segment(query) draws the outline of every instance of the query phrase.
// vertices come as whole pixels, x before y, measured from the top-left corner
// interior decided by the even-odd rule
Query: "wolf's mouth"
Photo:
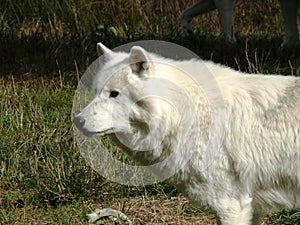
[[[97,136],[102,136],[113,133],[113,129],[111,127],[110,129],[102,130],[104,131],[99,131],[95,132],[89,131],[86,129],[82,129],[80,130],[84,135],[88,137]]]
[[[106,129],[99,131],[91,131],[85,128],[85,119],[83,117],[79,116],[75,116],[73,119],[73,122],[77,129],[82,132],[85,136],[89,137],[96,136],[102,136],[108,134],[114,133],[114,129],[112,128]]]

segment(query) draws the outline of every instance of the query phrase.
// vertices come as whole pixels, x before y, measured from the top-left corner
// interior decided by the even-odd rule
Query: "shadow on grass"
[[[99,37],[94,36],[83,40],[78,39],[70,40],[62,40],[55,43],[44,40],[39,37],[33,37],[25,39],[0,40],[0,76],[6,76],[12,74],[17,78],[24,79],[29,79],[43,76],[47,77],[58,76],[61,72],[76,71],[83,72],[96,58],[96,43],[102,41],[111,48],[131,41],[121,40],[99,40]],[[271,39],[251,37],[240,37],[238,43],[233,45],[226,44],[222,38],[214,37],[195,36],[188,39],[184,39],[180,37],[164,37],[159,39],[163,40],[173,42],[186,47],[198,54],[202,59],[215,61],[243,71],[252,72],[259,72],[258,69],[265,73],[275,73],[299,75],[300,53],[300,44],[289,51],[279,53],[278,48],[281,42],[281,37]],[[150,37],[144,39],[154,39]]]

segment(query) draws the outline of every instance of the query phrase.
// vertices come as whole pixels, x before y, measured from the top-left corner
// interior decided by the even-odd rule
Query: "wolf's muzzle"
[[[75,116],[73,119],[73,122],[77,128],[78,129],[82,132],[85,136],[90,137],[98,133],[96,132],[92,132],[88,130],[84,127],[86,121],[83,117],[79,116]]]

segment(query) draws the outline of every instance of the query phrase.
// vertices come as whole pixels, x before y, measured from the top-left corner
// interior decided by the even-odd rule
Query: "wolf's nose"
[[[84,119],[80,116],[76,116],[75,118],[74,116],[73,122],[78,129],[82,129],[85,123],[85,119]]]

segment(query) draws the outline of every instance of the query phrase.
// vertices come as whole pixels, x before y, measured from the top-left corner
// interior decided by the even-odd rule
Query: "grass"
[[[192,41],[181,38],[178,19],[181,11],[192,4],[193,0],[139,1],[102,1],[74,0],[56,1],[35,0],[29,1],[14,0],[16,1],[2,0],[0,11],[0,186],[0,224],[87,224],[86,214],[97,208],[112,207],[123,211],[137,224],[213,224],[215,218],[207,211],[203,211],[187,202],[176,190],[164,183],[145,187],[129,187],[110,182],[99,175],[88,166],[82,157],[73,139],[71,116],[72,103],[79,77],[96,57],[95,45],[99,40],[112,47],[131,41],[145,39],[160,39],[174,42],[187,47],[205,59],[211,59],[243,71],[300,75],[300,65],[299,46],[297,46],[293,58],[288,54],[279,55],[276,50],[282,39],[282,19],[278,2],[274,0],[260,1],[238,1],[235,9],[236,28],[239,41],[235,46],[224,45],[223,40],[218,37],[220,30],[216,11],[196,18],[194,24],[195,37]],[[284,211],[265,218],[265,224],[296,224],[300,219],[299,211]],[[113,224],[108,219],[104,223]]]
[[[73,139],[71,116],[72,102],[76,87],[78,74],[72,72],[65,74],[58,71],[56,76],[51,79],[41,77],[18,80],[11,75],[0,79],[0,106],[2,114],[0,118],[1,131],[0,136],[0,224],[87,224],[86,214],[96,208],[111,207],[124,210],[134,222],[144,224],[189,224],[206,224],[213,223],[213,217],[209,212],[198,209],[189,204],[171,187],[165,184],[161,184],[145,187],[129,187],[116,184],[106,180],[91,169],[81,156]],[[292,211],[278,214],[266,220],[266,224],[295,224],[299,219],[299,211]],[[259,68],[256,62],[249,61],[249,68]],[[260,65],[262,69],[267,65]],[[111,224],[110,220],[104,222]]]
[[[294,49],[295,53],[291,60],[290,54],[278,55],[277,50],[283,37],[283,21],[278,0],[252,1],[240,0],[236,2],[235,13],[235,28],[239,43],[234,46],[227,46],[219,36],[221,32],[217,11],[194,18],[194,23],[195,40],[184,40],[181,34],[179,17],[182,10],[193,4],[194,0],[168,0],[160,1],[128,0],[124,1],[116,0],[112,1],[70,0],[61,1],[55,0],[51,1],[39,0],[24,1],[18,0],[12,1],[4,0],[1,2],[0,15],[0,58],[1,65],[0,72],[6,74],[23,75],[27,73],[43,75],[56,73],[58,68],[63,71],[75,70],[74,61],[80,70],[84,70],[92,61],[95,57],[95,43],[101,41],[111,48],[130,41],[150,39],[160,39],[174,42],[187,47],[194,51],[202,58],[224,63],[236,68],[248,70],[244,65],[248,65],[245,55],[245,47],[247,42],[249,57],[253,63],[255,57],[260,60],[266,60],[265,64],[270,65],[270,69],[278,64],[282,74],[290,74],[289,58],[294,69],[293,74],[299,74],[299,66],[300,44]]]
[[[116,199],[128,198],[132,196],[141,196],[142,194],[155,195],[164,191],[174,193],[173,189],[165,185],[159,185],[155,187],[141,188],[127,187],[107,181],[91,169],[86,163],[80,154],[74,142],[71,119],[72,102],[76,85],[59,79],[55,80],[48,80],[41,78],[17,81],[12,77],[0,80],[0,108],[3,113],[0,119],[1,128],[0,139],[0,224],[26,224],[30,223],[35,224],[80,224],[79,220],[86,221],[85,214],[92,209],[84,202],[88,201],[103,202],[107,204]],[[64,218],[64,214],[68,212],[73,216]],[[84,213],[79,213],[85,209]],[[73,211],[77,215],[72,215]]]
[[[14,0],[16,1],[3,0],[0,12],[0,28],[2,36],[24,38],[35,35],[51,41],[59,41],[65,38],[74,40],[80,38],[87,37],[92,33],[97,34],[100,38],[105,39],[108,37],[115,39],[116,37],[127,40],[148,37],[178,37],[180,33],[179,27],[180,23],[178,18],[183,10],[192,5],[196,1],[188,0],[170,0],[158,1],[130,0],[122,1],[118,0],[110,1],[96,1],[82,0],[76,1],[72,0],[58,1],[34,0],[28,1]],[[237,1],[235,10],[236,28],[238,34],[256,36],[264,36],[268,37],[275,35],[280,36],[282,33],[282,18],[278,1],[273,0],[259,1],[249,1],[241,0]],[[217,12],[197,17],[194,23],[195,29],[205,35],[220,34],[220,27],[218,21]]]

